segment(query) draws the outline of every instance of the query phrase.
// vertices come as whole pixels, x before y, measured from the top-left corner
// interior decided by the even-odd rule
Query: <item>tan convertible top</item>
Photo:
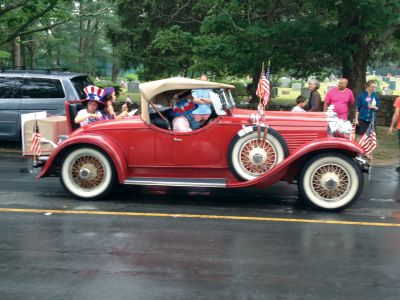
[[[139,84],[139,88],[141,96],[141,114],[142,118],[145,122],[149,124],[150,122],[148,110],[149,102],[154,97],[159,94],[167,91],[176,90],[206,89],[220,89],[218,88],[234,89],[234,86],[228,84],[213,82],[192,79],[181,77],[172,78],[154,81]]]

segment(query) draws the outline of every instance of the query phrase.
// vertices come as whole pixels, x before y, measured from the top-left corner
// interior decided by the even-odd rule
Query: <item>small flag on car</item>
[[[270,99],[270,63],[269,63],[266,71],[264,73],[264,64],[262,65],[262,69],[260,78],[256,92],[256,95],[262,100],[262,104],[265,106],[267,105]]]
[[[365,153],[366,155],[370,156],[377,146],[377,142],[376,133],[374,122],[371,122],[368,127],[366,131],[361,137],[358,141],[358,143],[363,149],[364,147]]]
[[[42,137],[40,133],[38,123],[36,119],[35,118],[35,123],[34,125],[32,137],[31,142],[32,142],[31,146],[31,150],[34,154],[35,155],[39,156],[41,153],[41,148],[40,141]]]

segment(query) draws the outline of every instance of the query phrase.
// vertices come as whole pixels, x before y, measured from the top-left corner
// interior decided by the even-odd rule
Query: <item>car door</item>
[[[190,166],[202,168],[205,167],[217,167],[223,164],[224,153],[228,150],[226,149],[222,149],[223,141],[223,129],[221,124],[214,123],[210,125],[188,133],[173,133],[170,138],[171,140],[171,149],[173,163],[178,167],[186,167]]]
[[[12,77],[0,77],[0,140],[17,139],[19,138],[19,119],[20,99],[13,96],[14,92],[14,88],[16,84],[16,78]]]

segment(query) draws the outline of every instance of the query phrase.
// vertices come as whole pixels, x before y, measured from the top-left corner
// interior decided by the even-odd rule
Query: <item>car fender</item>
[[[317,153],[331,151],[336,151],[344,153],[352,157],[354,157],[359,154],[364,154],[364,149],[354,142],[346,139],[332,138],[325,138],[312,141],[299,148],[287,157],[275,167],[268,172],[252,180],[241,182],[232,181],[227,183],[227,187],[232,188],[254,187],[258,187],[262,188],[273,184],[281,180],[286,177],[287,173],[292,171],[291,167],[295,165],[300,161],[304,160],[304,157]],[[295,177],[299,171],[296,167],[297,170],[295,174],[289,174],[289,177]]]
[[[75,136],[70,137],[64,141],[52,152],[42,170],[37,178],[47,177],[53,174],[54,169],[58,162],[69,149],[78,145],[89,145],[97,147],[105,152],[111,159],[113,163],[120,183],[123,183],[126,178],[127,174],[127,165],[126,158],[123,152],[116,142],[111,138],[103,135],[99,135],[94,133],[88,134],[82,134]]]

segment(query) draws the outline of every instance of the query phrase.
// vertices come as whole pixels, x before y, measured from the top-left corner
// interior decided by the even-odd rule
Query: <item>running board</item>
[[[129,178],[123,182],[127,185],[137,185],[166,186],[189,187],[205,187],[222,188],[226,188],[226,179],[220,178],[215,179],[213,178],[209,179],[187,178],[133,178]]]

